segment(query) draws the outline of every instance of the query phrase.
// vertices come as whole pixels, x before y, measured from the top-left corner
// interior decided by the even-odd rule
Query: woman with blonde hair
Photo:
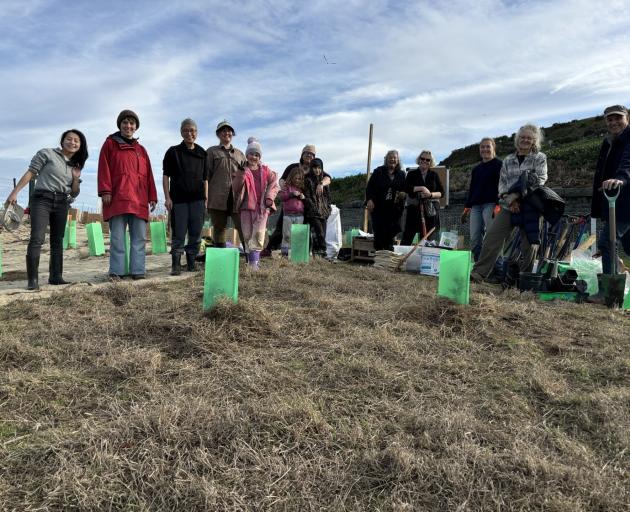
[[[411,245],[416,234],[421,237],[433,228],[436,229],[429,238],[434,240],[438,236],[440,224],[439,213],[439,200],[444,193],[444,188],[437,173],[431,169],[435,166],[435,161],[430,150],[422,150],[416,160],[418,168],[410,170],[407,174],[405,182],[405,190],[407,194],[406,205],[406,218],[401,245]]]

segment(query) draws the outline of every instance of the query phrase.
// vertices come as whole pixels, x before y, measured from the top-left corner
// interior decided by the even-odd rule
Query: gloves
[[[468,217],[470,213],[471,209],[466,207],[463,211],[460,218],[461,222],[461,224],[466,224]]]

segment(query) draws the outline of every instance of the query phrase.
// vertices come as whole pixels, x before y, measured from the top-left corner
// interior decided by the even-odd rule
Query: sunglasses
[[[431,160],[430,158],[425,158],[422,157],[418,160],[425,162],[429,162],[430,164]]]

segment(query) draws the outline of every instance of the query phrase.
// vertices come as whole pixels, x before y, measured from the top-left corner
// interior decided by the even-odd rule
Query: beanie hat
[[[120,129],[122,121],[127,118],[131,118],[135,119],[136,123],[136,128],[137,130],[140,126],[139,118],[136,113],[131,110],[126,109],[126,110],[121,111],[117,118],[117,127]]]
[[[315,158],[310,162],[310,166],[311,168],[316,167],[318,167],[322,169],[322,171],[324,170],[323,161],[319,158]]]
[[[316,150],[315,146],[311,144],[306,144],[302,150],[302,154],[306,152],[312,153],[314,155],[316,154]]]
[[[249,137],[247,141],[248,143],[246,150],[246,155],[248,155],[254,153],[258,153],[259,156],[262,157],[262,150],[261,145],[255,137]]]

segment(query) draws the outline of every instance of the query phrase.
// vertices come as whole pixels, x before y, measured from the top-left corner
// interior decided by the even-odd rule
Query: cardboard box
[[[408,272],[435,276],[439,275],[439,268],[440,252],[447,249],[436,247],[427,247],[421,246],[416,249],[413,254],[409,257],[405,263],[404,270]],[[394,246],[394,253],[406,255],[414,246]]]

